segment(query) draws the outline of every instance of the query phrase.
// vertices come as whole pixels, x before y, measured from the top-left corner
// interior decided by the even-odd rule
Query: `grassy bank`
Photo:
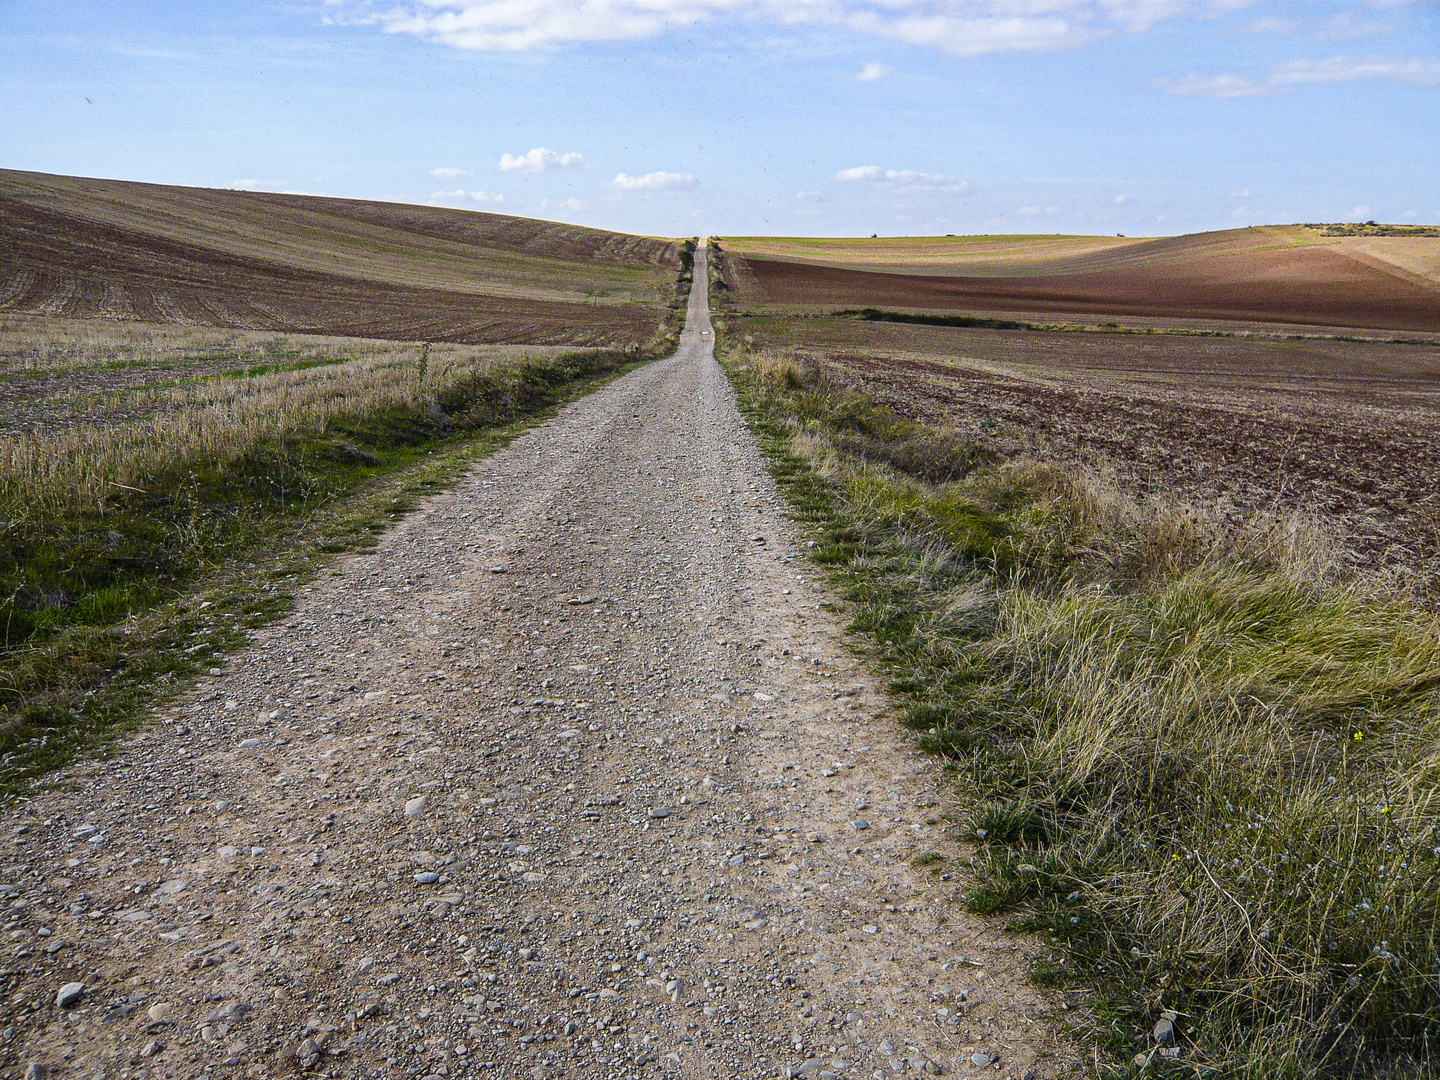
[[[290,604],[286,586],[324,555],[368,544],[419,497],[449,482],[469,463],[557,405],[673,344],[673,331],[643,353],[354,343],[296,357],[270,342],[262,364],[247,355],[227,359],[228,369],[188,378],[182,362],[175,377],[112,390],[56,391],[53,409],[29,409],[0,441],[0,791],[20,791],[29,780],[124,730],[154,704]]]
[[[726,366],[796,512],[821,541],[816,553],[850,597],[853,629],[871,643],[924,747],[950,759],[976,851],[967,903],[979,913],[1010,912],[1016,924],[1048,939],[1065,959],[1035,977],[1083,995],[1082,1023],[1118,1075],[1150,1073],[1245,1077],[1427,1075],[1440,1001],[1440,797],[1440,627],[1388,586],[1343,575],[1325,537],[1302,520],[1256,520],[1237,526],[1159,499],[1139,505],[1090,475],[1000,457],[954,431],[907,421],[827,378],[824,366],[780,351],[753,352],[723,336]],[[1174,1012],[1176,1046],[1159,1046],[1151,1029]]]

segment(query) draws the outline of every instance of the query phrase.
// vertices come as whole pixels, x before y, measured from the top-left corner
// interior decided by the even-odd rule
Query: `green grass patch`
[[[410,408],[389,408],[340,417],[324,427],[258,443],[243,452],[174,462],[98,506],[58,503],[45,510],[0,497],[0,795],[22,792],[35,778],[130,729],[152,707],[246,640],[246,632],[288,611],[291,588],[335,553],[371,546],[388,526],[458,477],[466,467],[556,408],[637,365],[634,354],[590,352],[502,367]]]
[[[1063,959],[1035,973],[1044,982],[1089,992],[1083,1031],[1123,1074],[1163,1010],[1177,1012],[1181,1057],[1148,1066],[1213,1077],[1427,1076],[1440,1002],[1440,630],[1434,617],[1388,587],[1341,573],[1324,539],[1301,521],[1269,521],[1234,527],[1157,498],[1138,504],[1082,473],[999,457],[946,431],[906,421],[827,379],[822,365],[734,348],[721,330],[727,369],[782,488],[818,543],[814,553],[848,598],[856,640],[884,671],[924,749],[946,757],[963,781],[960,832],[976,849],[966,904],[978,914],[1004,913],[1055,948]]]

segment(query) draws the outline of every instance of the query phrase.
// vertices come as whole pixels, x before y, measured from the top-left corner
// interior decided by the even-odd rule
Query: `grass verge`
[[[1323,536],[1301,520],[1226,525],[1192,509],[1151,499],[1141,506],[1088,475],[999,457],[947,430],[912,422],[827,379],[823,367],[778,352],[752,353],[732,343],[719,325],[723,361],[783,490],[820,543],[815,553],[850,599],[855,631],[891,677],[907,723],[965,779],[966,834],[976,847],[967,904],[978,913],[1010,912],[1015,926],[1044,936],[1065,959],[1033,974],[1042,981],[1088,993],[1084,1035],[1104,1051],[1112,1073],[1252,1077],[1428,1075],[1440,1008],[1440,750],[1440,630],[1434,617],[1384,585],[1342,576]],[[1152,1025],[1174,1014],[1174,1045],[1157,1042]]]
[[[588,352],[488,366],[465,380],[354,412],[332,411],[319,423],[296,426],[218,453],[189,454],[148,469],[125,485],[107,484],[103,500],[28,497],[28,489],[0,491],[0,795],[21,794],[37,777],[125,732],[225,652],[244,644],[248,631],[288,611],[291,585],[333,554],[373,544],[388,525],[534,422],[642,362],[634,353]]]

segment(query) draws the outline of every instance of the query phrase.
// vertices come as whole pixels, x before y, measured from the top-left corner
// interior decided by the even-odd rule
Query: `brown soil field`
[[[1135,494],[1179,497],[1231,520],[1287,510],[1314,515],[1359,559],[1372,566],[1401,568],[1434,577],[1440,524],[1440,346],[1412,344],[1074,332],[1062,333],[960,329],[809,318],[734,318],[730,330],[758,347],[782,348],[814,357],[838,377],[913,418],[956,426],[1010,454],[1066,463],[1084,460]]]
[[[835,265],[824,265],[824,249],[806,258],[762,256],[765,245],[734,244],[728,284],[743,304],[776,307],[885,307],[937,312],[1008,313],[1055,317],[1093,316],[1420,332],[1440,332],[1440,237],[1326,237],[1314,229],[1296,226],[1262,228],[1139,241],[1082,237],[1067,248],[1056,238],[1042,238],[1030,244],[1001,244],[986,257],[983,245],[957,246],[946,263],[917,240],[910,255],[899,243],[863,270],[849,264],[847,251],[831,245]],[[905,260],[924,262],[922,273]],[[1089,248],[1077,241],[1095,239]]]
[[[651,339],[667,314],[680,261],[677,243],[491,214],[361,201],[170,187],[0,171],[0,311],[65,318],[100,318],[386,339],[591,345],[634,344]]]

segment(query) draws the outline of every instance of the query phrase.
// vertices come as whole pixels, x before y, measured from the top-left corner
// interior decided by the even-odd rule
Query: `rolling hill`
[[[789,238],[738,238],[725,242],[735,268],[731,286],[745,303],[787,306],[882,306],[924,311],[1109,316],[1440,332],[1440,236],[1332,236],[1308,226],[1273,226],[1162,238],[1020,236],[817,240]]]
[[[292,195],[166,186],[0,170],[0,312],[74,318],[102,318],[408,340],[606,345],[646,342],[666,317],[680,267],[680,246],[669,241],[509,216],[433,207]]]

